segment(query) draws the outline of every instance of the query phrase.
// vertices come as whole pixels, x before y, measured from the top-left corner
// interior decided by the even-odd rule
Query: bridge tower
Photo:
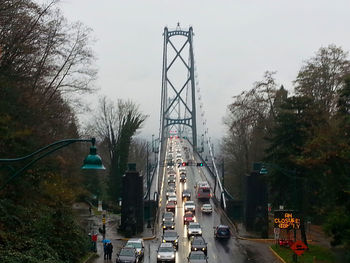
[[[163,61],[162,78],[161,105],[161,111],[160,124],[161,128],[160,133],[162,145],[170,132],[175,132],[180,136],[187,132],[190,133],[191,141],[195,150],[197,146],[196,107],[195,98],[195,86],[194,65],[193,42],[193,30],[191,26],[187,31],[181,29],[178,22],[176,29],[171,30],[166,27],[164,29]]]

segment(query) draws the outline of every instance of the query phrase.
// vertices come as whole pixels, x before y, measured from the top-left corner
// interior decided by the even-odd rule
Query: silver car
[[[176,258],[176,252],[172,244],[173,243],[161,243],[157,251],[157,262],[175,262]]]
[[[125,246],[126,247],[133,247],[136,251],[139,258],[142,259],[144,255],[144,243],[143,239],[139,238],[132,238],[128,240]]]
[[[202,230],[200,224],[196,222],[190,222],[187,228],[187,235],[189,239],[192,236],[200,235],[201,237],[202,233]]]

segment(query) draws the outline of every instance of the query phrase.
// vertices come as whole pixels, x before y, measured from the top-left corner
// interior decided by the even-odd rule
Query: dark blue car
[[[219,225],[216,227],[214,227],[214,235],[216,239],[229,239],[231,235],[231,233],[229,227],[226,225]]]

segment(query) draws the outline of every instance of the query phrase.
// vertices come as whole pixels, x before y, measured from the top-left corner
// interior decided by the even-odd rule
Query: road
[[[196,205],[196,222],[199,222],[202,228],[202,237],[207,241],[208,257],[208,262],[215,263],[224,263],[228,262],[241,263],[248,263],[278,262],[262,244],[259,250],[256,244],[252,242],[239,240],[235,235],[235,231],[231,231],[233,234],[229,240],[225,241],[214,240],[214,227],[220,224],[227,224],[225,216],[221,216],[222,211],[210,200],[213,207],[213,213],[208,215],[202,214],[200,208],[202,204],[194,197],[195,191],[194,187],[197,181],[206,181],[205,176],[209,176],[205,172],[199,169],[205,169],[205,167],[187,166],[187,183],[180,183],[179,178],[179,172],[177,166],[175,169],[177,174],[176,179],[177,201],[178,199],[175,215],[175,220],[176,224],[175,229],[179,236],[179,247],[176,256],[176,263],[188,262],[187,260],[190,250],[190,243],[187,237],[187,230],[183,222],[184,209],[182,199],[182,191],[185,189],[190,189],[192,193],[192,200],[194,200]],[[143,262],[148,263],[152,263],[156,262],[157,256],[157,251],[162,239],[162,215],[165,210],[167,182],[166,167],[163,167],[163,173],[165,174],[161,188],[161,193],[159,201],[160,210],[159,215],[158,225],[155,226],[156,230],[156,238],[145,242],[145,256]],[[123,245],[125,241],[119,241],[117,245],[117,252]],[[182,155],[184,158],[185,154],[182,147]],[[190,158],[194,159],[192,153],[190,153]]]
[[[184,212],[182,198],[182,191],[185,189],[190,189],[192,193],[192,200],[194,200],[196,204],[196,221],[199,222],[202,228],[203,236],[207,243],[208,251],[208,262],[216,263],[217,262],[246,262],[247,258],[244,251],[236,239],[232,238],[227,241],[221,242],[214,239],[214,232],[213,227],[221,223],[223,223],[219,212],[215,207],[214,203],[211,204],[214,208],[213,213],[208,215],[202,214],[200,210],[201,204],[194,196],[195,191],[194,187],[196,182],[205,180],[199,169],[204,169],[196,166],[186,166],[187,174],[187,183],[179,183],[179,177],[178,168],[176,167],[177,176],[176,180],[177,190],[177,198],[178,200],[175,215],[175,220],[176,224],[175,229],[179,236],[179,248],[176,257],[176,262],[186,262],[190,251],[190,243],[187,237],[187,233],[186,226],[184,226],[183,219]],[[157,251],[156,251],[161,241],[162,228],[160,218],[158,226],[158,231],[157,240],[149,243],[146,249],[146,256],[144,262],[156,262]],[[160,211],[160,217],[165,210],[166,198],[167,176],[165,176],[161,189],[162,189],[160,202],[161,206]],[[182,148],[182,156],[186,156],[185,155]],[[164,173],[166,169],[164,166]]]

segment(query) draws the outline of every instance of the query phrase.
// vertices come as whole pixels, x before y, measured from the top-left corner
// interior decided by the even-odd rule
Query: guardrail
[[[209,172],[211,176],[215,179],[216,183],[218,184],[221,191],[221,200],[224,210],[226,210],[226,189],[223,189],[219,176],[217,173],[217,171],[215,168],[216,173],[215,173],[209,168],[207,164],[203,158],[195,148],[193,148],[193,144],[187,139],[186,139],[188,143],[192,146],[193,152],[194,152],[198,155],[197,156],[202,160],[200,161],[206,164],[205,166]],[[230,197],[232,197],[231,195]]]

